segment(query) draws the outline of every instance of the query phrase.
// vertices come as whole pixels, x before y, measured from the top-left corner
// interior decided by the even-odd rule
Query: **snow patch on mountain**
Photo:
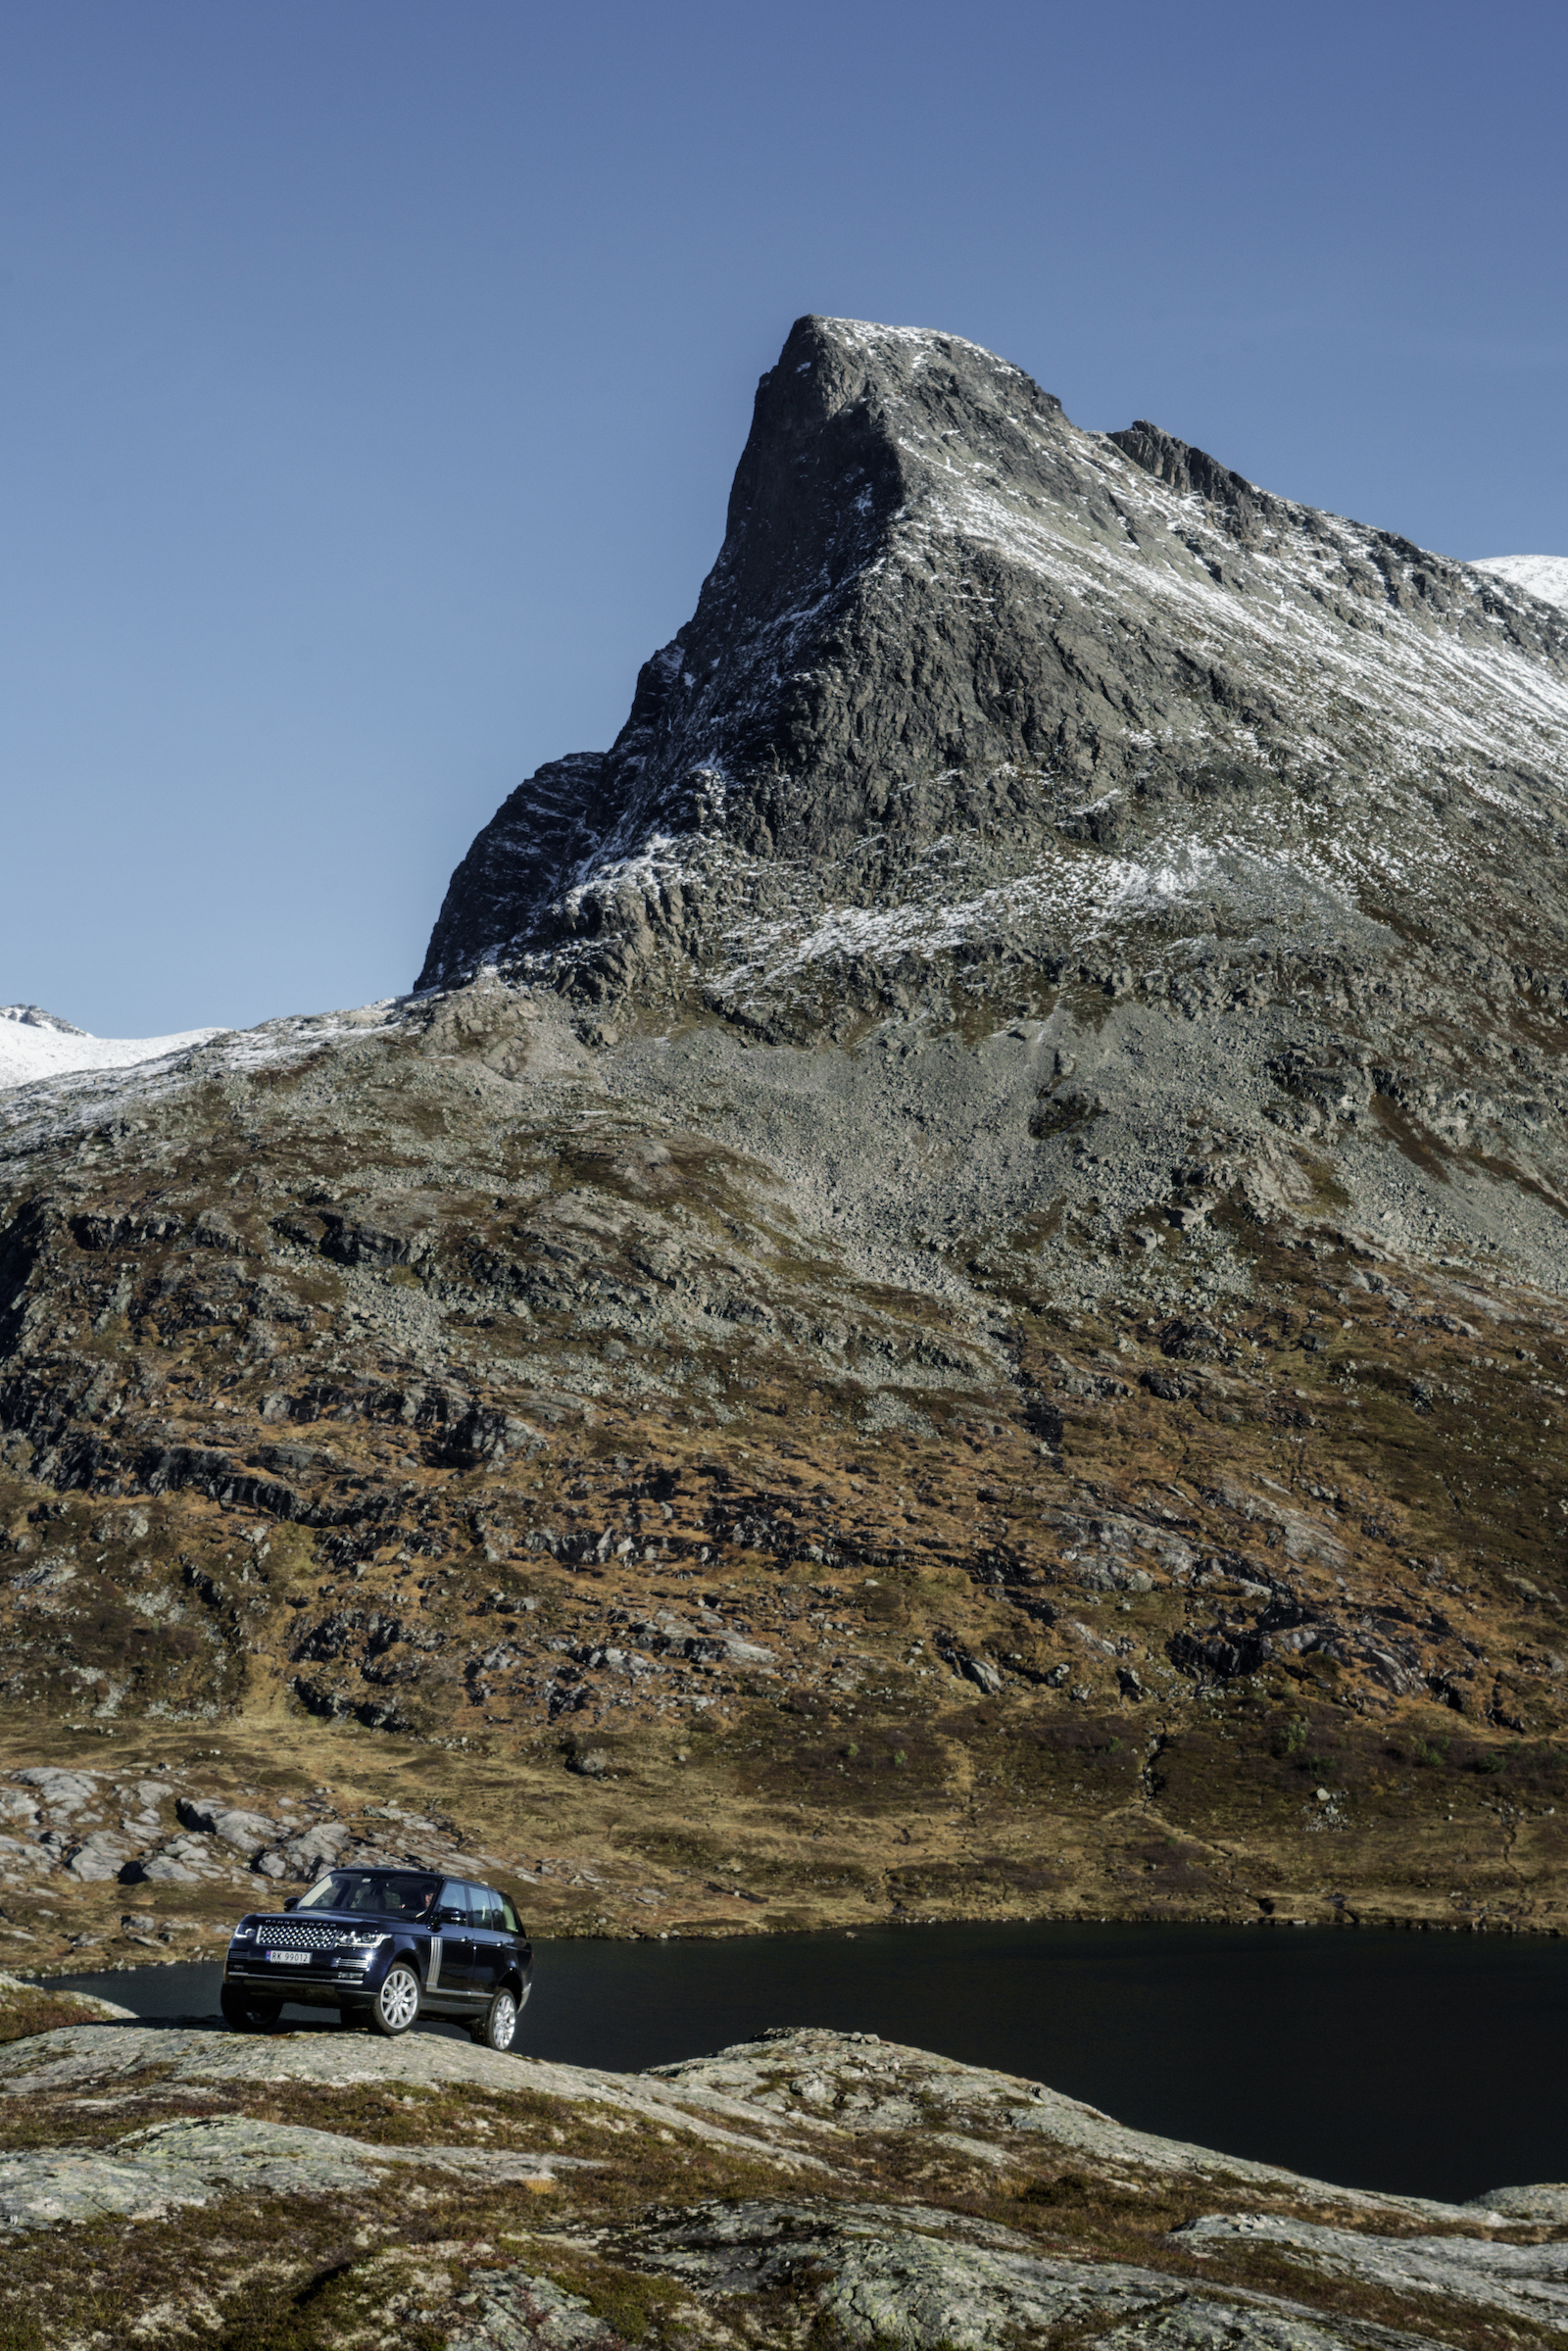
[[[1568,611],[1568,558],[1534,555],[1530,556],[1507,556],[1478,561],[1473,567],[1500,576],[1512,585],[1541,600]]]
[[[33,1005],[0,1006],[0,1088],[12,1088],[68,1073],[133,1066],[199,1045],[223,1032],[207,1026],[157,1038],[108,1039],[95,1037]]]

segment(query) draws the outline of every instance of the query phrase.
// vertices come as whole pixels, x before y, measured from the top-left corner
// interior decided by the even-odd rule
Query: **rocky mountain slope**
[[[0,1690],[13,1769],[98,1770],[124,1880],[74,1884],[71,1823],[23,1822],[4,1901],[21,1933],[100,1932],[158,1845],[108,1793],[164,1765],[265,1828],[241,1867],[288,1847],[278,1823],[315,1792],[342,1819],[391,1797],[477,1851],[571,1861],[527,1889],[539,1923],[648,1931],[960,1915],[1327,1916],[1556,1926],[1564,1897],[1565,1140],[1563,786],[1568,774],[1568,617],[1506,580],[1268,495],[1150,424],[1089,435],[1015,369],[956,339],[808,318],[761,385],[721,553],[690,625],[644,669],[622,737],[521,786],[458,868],[413,998],[212,1040],[134,1072],[85,1072],[0,1094]]]
[[[458,2039],[417,2033],[392,2045],[325,2030],[260,2035],[36,2018],[36,1996],[0,1982],[0,2222],[8,2237],[0,2319],[15,2340],[40,2346],[202,2341],[230,2347],[415,2342],[441,2351],[816,2342],[949,2351],[1009,2343],[1268,2347],[1266,2351],[1493,2351],[1499,2342],[1556,2339],[1568,2309],[1568,2191],[1560,2185],[1497,2188],[1462,2206],[1349,2189],[1130,2130],[1044,2085],[852,2033],[780,2030],[713,2056],[629,2076],[495,2055]]]

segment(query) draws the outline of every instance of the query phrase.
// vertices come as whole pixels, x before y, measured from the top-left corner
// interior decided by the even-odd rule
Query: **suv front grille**
[[[309,1949],[334,1946],[345,1939],[345,1931],[336,1928],[289,1923],[270,1923],[260,1926],[257,1938],[261,1943],[298,1949]]]

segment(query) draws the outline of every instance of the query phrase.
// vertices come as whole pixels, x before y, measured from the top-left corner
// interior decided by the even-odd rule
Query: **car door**
[[[526,2003],[531,1987],[531,1946],[511,1901],[506,1895],[499,1895],[500,1921],[499,1940],[502,1956],[502,1972],[504,1980],[514,1981],[517,1988],[519,2008]]]
[[[463,1881],[446,1881],[441,1887],[432,1928],[432,1970],[426,1987],[437,2000],[471,2000],[476,1988],[474,1981],[475,1958],[468,1886]]]
[[[475,1990],[487,2003],[506,1974],[507,1945],[499,1898],[488,1888],[470,1884],[467,1889],[473,1934],[473,1984]]]

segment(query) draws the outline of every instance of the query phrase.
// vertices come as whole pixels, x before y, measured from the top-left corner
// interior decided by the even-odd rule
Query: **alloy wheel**
[[[416,2021],[418,2012],[419,1996],[417,1981],[409,1967],[399,1962],[389,1969],[374,2001],[372,2016],[377,2031],[388,2036],[398,2035],[408,2031]]]

